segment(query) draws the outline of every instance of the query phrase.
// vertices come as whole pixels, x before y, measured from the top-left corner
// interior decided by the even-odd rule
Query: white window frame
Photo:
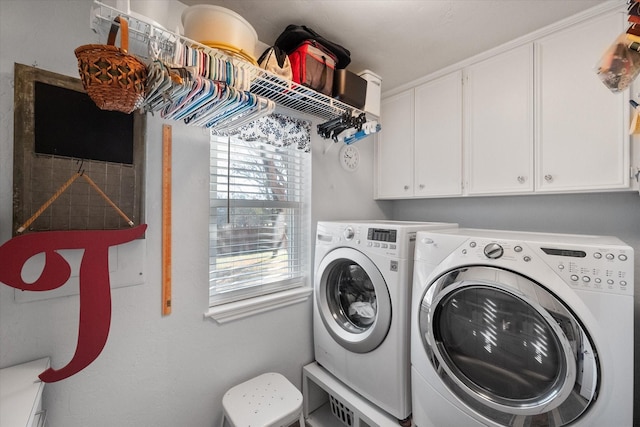
[[[310,283],[311,229],[310,225],[311,181],[311,153],[296,152],[297,160],[296,166],[302,169],[301,183],[297,188],[295,200],[275,201],[245,200],[233,195],[233,191],[229,191],[231,207],[250,207],[266,203],[270,207],[277,205],[283,208],[293,208],[299,211],[297,231],[300,235],[292,238],[289,244],[297,245],[294,249],[300,258],[298,277],[276,282],[263,287],[260,285],[251,287],[243,296],[243,291],[232,291],[229,295],[217,295],[210,298],[209,309],[204,316],[211,318],[219,323],[223,323],[282,307],[305,301],[310,297],[312,290]],[[210,159],[210,186],[210,209],[225,208],[227,197],[221,197],[220,182],[217,177],[221,163],[213,144],[228,143],[232,154],[236,148],[236,143],[243,144],[248,143],[223,137],[211,135],[212,147]],[[256,142],[257,149],[276,150],[297,150],[293,147],[283,148],[267,146]],[[215,228],[215,213],[210,215],[210,228]],[[218,244],[210,237],[210,248]],[[210,256],[209,266],[211,271],[213,262]],[[225,185],[225,192],[230,189]]]

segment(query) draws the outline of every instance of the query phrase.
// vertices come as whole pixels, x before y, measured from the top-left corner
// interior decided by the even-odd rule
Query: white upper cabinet
[[[518,41],[460,64],[447,74],[439,73],[430,80],[424,79],[414,87],[382,100],[381,129],[377,143],[377,198],[398,198],[580,192],[629,189],[630,152],[628,91],[613,93],[600,81],[595,68],[602,55],[626,29],[626,15],[620,10],[612,10],[610,4],[607,10],[589,10],[585,15],[543,30]]]
[[[595,71],[595,65],[605,51],[625,29],[625,15],[621,13],[611,13],[565,29],[537,41],[535,45],[536,51],[538,97],[537,102],[537,176],[536,181],[537,191],[596,191],[602,189],[627,188],[629,184],[628,94],[614,94],[600,81]]]
[[[376,153],[377,169],[377,198],[405,198],[413,196],[414,117],[414,98],[413,89],[385,99],[381,103],[381,112],[382,130],[377,135]]]
[[[500,54],[465,68],[464,104],[465,110],[465,143],[467,150],[467,184],[468,194],[491,194],[524,193],[533,191],[533,49],[531,43]]]
[[[462,73],[458,71],[383,100],[381,106],[382,131],[378,134],[377,145],[377,198],[402,198],[462,195]]]
[[[415,89],[415,139],[414,178],[415,182],[414,195],[420,197],[462,195],[462,73],[458,71],[424,84]]]

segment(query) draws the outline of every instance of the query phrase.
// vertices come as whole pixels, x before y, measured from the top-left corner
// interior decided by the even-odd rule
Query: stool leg
[[[223,410],[223,414],[221,422],[221,427],[225,427],[225,423],[226,415]]]
[[[301,411],[300,415],[300,419],[299,424],[300,422],[300,427],[305,427],[306,425],[303,412]]]

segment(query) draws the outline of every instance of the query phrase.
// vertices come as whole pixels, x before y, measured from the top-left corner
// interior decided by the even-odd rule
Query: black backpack
[[[307,40],[315,40],[335,55],[337,59],[336,68],[343,69],[347,67],[351,61],[350,55],[350,51],[342,46],[332,42],[326,39],[311,29],[305,26],[290,24],[286,28],[278,37],[274,44],[288,54],[292,52],[303,42]]]

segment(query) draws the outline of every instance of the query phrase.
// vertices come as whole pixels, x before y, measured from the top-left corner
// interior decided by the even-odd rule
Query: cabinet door
[[[378,133],[376,154],[377,170],[377,198],[400,198],[413,196],[413,178],[414,108],[414,93],[412,89],[382,100],[381,105],[381,122],[382,130]]]
[[[525,193],[533,191],[533,48],[531,44],[526,44],[467,67],[464,90],[465,126],[466,131],[465,140],[468,163],[466,177],[469,194],[484,194]]]
[[[600,81],[595,71],[595,65],[604,52],[624,30],[624,13],[611,13],[558,32],[536,42],[538,83],[537,172],[537,191],[566,191],[607,189],[628,187],[629,154],[628,119],[626,108],[628,100],[628,94],[614,94]]]
[[[422,85],[415,89],[415,156],[414,168],[415,196],[431,196],[462,195],[462,74],[460,70]]]

